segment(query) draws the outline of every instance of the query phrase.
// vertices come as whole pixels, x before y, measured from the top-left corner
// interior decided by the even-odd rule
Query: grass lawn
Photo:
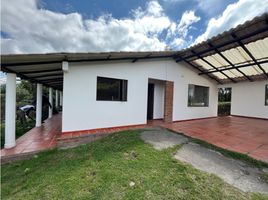
[[[155,200],[160,199],[202,199],[206,200],[213,199],[230,199],[234,200],[253,199],[268,199],[268,196],[257,194],[244,193],[235,188],[228,185],[216,176],[201,172],[186,164],[184,164],[172,158],[173,148],[162,151],[157,151],[151,146],[143,142],[139,136],[141,131],[126,131],[113,134],[104,139],[71,149],[63,150],[53,150],[41,153],[33,159],[9,164],[3,165],[1,171],[1,193],[2,199],[34,199],[103,199],[151,199]],[[134,181],[135,185],[131,187],[129,183]]]

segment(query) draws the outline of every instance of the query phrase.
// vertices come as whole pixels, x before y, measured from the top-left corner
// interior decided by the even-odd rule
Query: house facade
[[[62,132],[81,130],[86,130],[118,126],[122,126],[146,124],[147,120],[158,119],[164,119],[170,122],[174,121],[217,116],[217,99],[218,91],[217,84],[206,78],[200,76],[190,68],[181,63],[178,64],[171,59],[157,60],[151,61],[140,61],[135,63],[123,62],[99,63],[81,63],[69,64],[69,68],[64,73],[63,98],[64,100],[62,118],[63,116]],[[189,86],[205,87],[204,94],[199,94],[200,102],[190,105],[188,96],[193,94],[189,94]],[[120,87],[120,81],[125,81],[126,87]],[[125,93],[125,99],[120,98],[120,93]],[[114,87],[109,87],[112,84],[118,84]],[[101,81],[107,79],[107,84]],[[102,97],[97,95],[102,92]],[[109,92],[115,90],[113,94]],[[100,87],[108,87],[104,89]]]
[[[62,133],[75,132],[115,127],[129,126],[146,124],[148,120],[161,119],[168,124],[177,121],[213,117],[217,117],[218,93],[218,88],[232,88],[231,115],[268,119],[268,14],[263,15],[200,44],[181,51],[139,52],[74,53],[31,54],[17,55],[1,55],[1,70],[7,73],[5,135],[5,148],[11,148],[16,145],[15,136],[16,106],[16,76],[37,84],[36,127],[42,126],[42,87],[49,87],[49,99],[52,104],[52,94],[56,91],[56,107],[59,103],[63,106],[62,115]],[[50,109],[48,117],[52,118],[52,109]]]

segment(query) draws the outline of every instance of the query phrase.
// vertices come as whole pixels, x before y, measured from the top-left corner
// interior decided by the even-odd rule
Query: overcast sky
[[[15,53],[37,53],[60,52],[88,52],[121,51],[150,51],[163,50],[168,47],[174,50],[179,50],[207,39],[266,12],[268,12],[268,0],[172,0],[153,0],[149,1],[141,0],[29,0],[3,0],[1,7],[2,22],[1,27],[1,48],[2,54]]]

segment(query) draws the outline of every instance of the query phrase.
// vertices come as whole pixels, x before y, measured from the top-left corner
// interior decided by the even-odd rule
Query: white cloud
[[[193,24],[197,22],[201,19],[200,17],[195,15],[195,12],[190,10],[191,11],[185,11],[182,15],[181,19],[178,22],[178,24],[172,23],[168,31],[167,37],[170,38],[170,37],[174,37],[173,41],[170,43],[171,47],[172,48],[185,47],[189,42],[189,38],[191,38],[191,36],[188,36],[188,32],[192,25]]]
[[[185,40],[181,38],[176,38],[172,41],[171,46],[176,46],[180,47],[184,44]]]
[[[148,10],[147,8],[148,14],[151,14],[153,16],[158,16],[158,17],[163,15],[163,9],[160,4],[156,1],[150,1],[148,4]]]
[[[9,36],[1,39],[1,49],[3,54],[12,53],[36,53],[59,52],[118,51],[139,51],[164,50],[168,44],[174,46],[173,48],[183,47],[188,31],[192,24],[201,19],[196,16],[193,11],[186,11],[178,22],[173,21],[165,14],[161,5],[155,0],[149,1],[145,9],[139,7],[131,12],[132,16],[128,18],[116,19],[108,14],[101,16],[96,19],[83,19],[80,13],[75,13],[65,14],[50,11],[38,6],[38,0],[9,0],[2,3],[1,11],[2,13],[2,31]],[[163,41],[166,35],[159,36],[165,32],[170,33],[167,41]]]
[[[186,36],[188,32],[189,27],[194,23],[198,22],[201,18],[195,15],[194,11],[188,11],[184,12],[182,16],[179,24],[178,27],[179,32],[181,32],[183,36]]]
[[[228,30],[235,27],[240,24],[243,24],[245,21],[250,20],[259,15],[263,13],[268,11],[268,5],[267,1],[263,0],[240,0],[236,3],[232,4],[228,6],[227,7],[221,16],[217,18],[212,18],[210,19],[207,27],[205,32],[203,34],[196,38],[195,42],[192,44],[196,44],[208,39],[218,34]]]
[[[132,51],[137,50],[141,51],[146,50],[163,50],[166,46],[165,42],[161,41],[158,36],[161,32],[169,27],[171,23],[170,19],[163,13],[163,9],[158,2],[154,1],[149,2],[145,10],[139,9],[133,11],[133,18],[121,19],[116,19],[109,15],[101,16],[97,19],[86,19],[85,21],[79,13],[64,14],[58,13],[43,9],[39,9],[35,0],[10,0],[2,3],[2,31],[8,34],[9,38],[1,38],[2,53],[37,53],[71,51],[77,52],[94,51]]]
[[[211,16],[219,12],[224,5],[225,1],[223,0],[194,0],[196,5],[197,5],[197,8],[200,9],[206,14]]]

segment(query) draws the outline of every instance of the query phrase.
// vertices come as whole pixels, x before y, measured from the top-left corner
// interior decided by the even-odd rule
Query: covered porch
[[[41,151],[54,148],[57,146],[57,138],[61,133],[62,118],[61,114],[57,114],[52,117],[46,120],[45,121],[42,126],[39,127],[35,127],[16,140],[16,146],[12,148],[6,149],[8,148],[2,149],[1,150],[1,161],[7,162],[10,160],[22,159],[33,155]]]
[[[209,41],[201,43],[199,46],[194,46],[183,51],[143,52],[116,52],[94,53],[63,53],[43,54],[1,55],[1,70],[7,74],[6,90],[5,123],[5,150],[1,150],[1,155],[19,154],[53,147],[56,143],[56,134],[62,132],[60,128],[62,121],[60,115],[56,116],[52,116],[52,109],[49,110],[49,118],[42,126],[42,90],[43,86],[49,88],[49,101],[52,102],[53,90],[56,94],[56,107],[59,105],[64,107],[64,88],[68,87],[64,81],[64,75],[70,73],[69,67],[69,63],[87,63],[123,61],[131,63],[135,63],[140,60],[161,59],[172,59],[177,62],[183,62],[197,71],[200,76],[206,76],[212,79],[221,85],[232,83],[247,82],[256,82],[260,80],[267,80],[268,76],[268,66],[267,51],[268,37],[267,14],[254,20],[222,34]],[[218,118],[172,123],[164,126],[167,128],[208,142],[220,147],[247,154],[257,159],[268,162],[267,132],[268,128],[267,120],[250,119],[231,117]],[[36,127],[17,140],[15,140],[16,130],[16,77],[23,79],[28,80],[37,85],[36,98]],[[81,132],[60,134],[62,138],[69,139],[70,135],[75,137],[100,131],[100,130],[89,130]],[[106,132],[115,130],[119,131],[120,128],[110,128],[110,130],[104,129],[101,131]],[[169,106],[169,116],[174,112],[171,105],[172,101]],[[66,96],[66,100],[76,97],[73,96]],[[122,128],[128,129],[131,128],[127,126]],[[185,77],[178,73],[177,76]],[[173,122],[171,117],[168,121]]]
[[[46,120],[41,127],[35,127],[16,140],[16,145],[14,148],[1,150],[1,160],[5,162],[16,159],[22,159],[47,149],[51,149],[57,147],[59,141],[69,139],[74,137],[77,138],[84,138],[94,136],[95,140],[95,134],[106,135],[114,132],[131,129],[140,129],[156,127],[163,127],[178,133],[207,142],[221,148],[240,153],[245,154],[255,159],[268,163],[268,120],[231,116],[208,118],[203,119],[189,120],[170,123],[166,123],[162,120],[150,120],[147,125],[137,126],[131,126],[112,128],[106,128],[84,132],[80,132],[75,135],[69,133],[61,134],[62,117],[60,113],[51,118]]]

